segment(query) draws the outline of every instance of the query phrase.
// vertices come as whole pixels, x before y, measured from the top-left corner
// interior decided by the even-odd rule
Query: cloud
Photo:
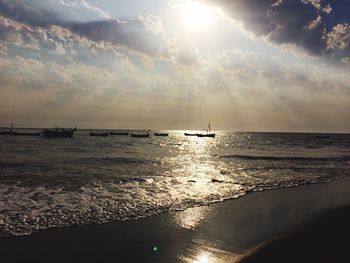
[[[350,39],[350,25],[346,23],[342,23],[344,24],[339,24],[333,27],[332,31],[328,33],[326,38],[327,42],[327,48],[329,49],[336,50],[340,49],[341,50],[345,49],[349,47]]]
[[[335,57],[336,58],[344,56],[344,52],[340,54],[336,53],[340,49],[346,49],[347,54],[345,56],[350,54],[348,47],[348,23],[342,23],[334,24],[334,21],[338,21],[334,17],[332,6],[325,0],[297,0],[293,1],[281,0],[220,0],[216,1],[210,0],[202,0],[214,5],[221,7],[226,16],[233,20],[241,22],[246,30],[273,43],[286,46],[291,45],[297,46],[312,55],[328,57],[329,58]]]
[[[200,58],[198,49],[197,48],[194,43],[192,43],[189,39],[182,37],[176,37],[170,40],[169,39],[168,48],[168,56],[169,56],[171,61],[172,61],[176,64],[181,66],[182,65],[190,66],[194,65],[198,62]]]
[[[167,41],[162,22],[158,16],[149,15],[128,19],[103,19],[100,13],[92,8],[93,16],[78,18],[82,21],[66,21],[65,15],[58,12],[44,20],[36,18],[32,21],[21,13],[16,18],[12,12],[0,17],[0,111],[8,123],[14,120],[31,125],[51,125],[55,123],[101,127],[140,127],[199,128],[210,119],[215,120],[217,127],[228,128],[236,127],[248,130],[266,128],[290,130],[307,128],[329,127],[330,122],[335,130],[350,129],[346,124],[350,113],[348,84],[350,80],[346,72],[338,72],[329,66],[322,64],[321,58],[306,56],[294,56],[282,49],[273,47],[271,53],[247,51],[238,48],[221,52],[213,52],[208,56],[201,56],[194,42],[185,37],[175,37]],[[324,4],[318,7],[318,2],[298,4],[308,10],[300,12],[303,21],[293,21],[294,11],[290,11],[288,4],[284,1],[255,1],[247,0],[239,3],[241,7],[248,7],[249,3],[266,3],[265,14],[255,14],[250,10],[237,10],[238,17],[247,18],[244,25],[257,35],[284,46],[302,47],[314,54],[322,53],[320,46],[327,46],[327,39],[332,39],[334,50],[346,51],[346,26],[343,22],[338,28],[322,34],[324,43],[305,43],[305,39],[318,39],[325,20]],[[18,9],[21,4],[30,10],[25,14],[33,14],[31,7],[43,13],[51,11],[46,7],[54,1],[0,1],[14,7]],[[67,9],[77,11],[83,8],[83,1],[55,1]],[[263,11],[262,6],[255,6],[255,11]],[[25,4],[34,2],[32,7]],[[236,1],[231,1],[232,8]],[[344,58],[343,64],[349,60]]]
[[[308,30],[312,30],[321,25],[322,18],[321,15],[318,15],[307,27]]]
[[[124,45],[131,49],[143,52],[150,55],[158,56],[165,51],[166,45],[166,40],[163,33],[160,20],[151,15],[144,18],[136,18],[124,20],[110,20],[85,23],[78,23],[69,25],[69,28],[73,31],[80,34],[85,37],[97,42],[101,41]]]
[[[48,28],[52,26],[57,26],[68,29],[85,37],[97,42],[109,42],[116,45],[124,45],[131,49],[155,56],[160,54],[165,51],[167,41],[166,41],[161,21],[158,16],[150,15],[128,19],[121,20],[117,19],[113,19],[106,13],[90,4],[84,0],[75,1],[71,0],[62,0],[58,1],[52,0],[30,0],[26,1],[14,0],[0,0],[0,14],[4,17],[6,17],[29,26]],[[58,47],[58,52],[63,52],[62,47]]]
[[[332,6],[331,8],[330,4],[323,5],[324,0],[301,0],[301,2],[306,4],[310,4],[318,10],[318,11],[323,12],[328,14],[332,12]]]
[[[341,62],[345,64],[350,64],[350,57],[346,57],[342,59],[341,58]]]
[[[28,0],[24,1],[20,0],[0,0],[0,15],[11,18],[24,23],[32,25],[45,27],[51,25],[61,25],[65,23],[73,21],[76,22],[81,22],[96,21],[104,19],[111,19],[110,15],[103,11],[91,5],[84,0]]]

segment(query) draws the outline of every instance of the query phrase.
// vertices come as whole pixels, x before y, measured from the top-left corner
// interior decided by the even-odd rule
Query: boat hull
[[[197,137],[206,137],[215,138],[215,134],[196,134]]]
[[[196,136],[196,134],[190,133],[184,133],[185,136]]]
[[[155,136],[165,137],[168,136],[168,133],[154,133],[154,137]]]
[[[46,138],[72,138],[74,134],[74,130],[66,130],[62,129],[58,130],[50,130],[46,129],[42,131],[43,136]]]
[[[41,134],[41,132],[13,132],[12,135],[17,136],[40,136]]]
[[[110,135],[117,136],[127,136],[130,134],[127,132],[110,132]]]
[[[90,132],[90,136],[99,137],[108,137],[109,136],[108,132],[100,133],[96,133]]]
[[[12,135],[12,131],[2,131],[4,132],[0,132],[0,135]]]
[[[150,134],[131,134],[131,137],[136,138],[146,138],[150,136]]]

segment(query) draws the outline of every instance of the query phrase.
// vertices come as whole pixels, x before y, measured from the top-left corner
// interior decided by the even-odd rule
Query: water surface
[[[249,192],[295,186],[308,183],[327,182],[350,174],[350,135],[332,134],[328,137],[315,134],[217,132],[216,138],[185,137],[182,131],[170,131],[169,137],[132,138],[124,136],[90,137],[87,130],[81,130],[71,139],[43,139],[39,137],[0,136],[0,234],[5,235],[24,235],[40,229],[78,224],[100,223],[144,217],[167,211],[180,210],[242,196]]]

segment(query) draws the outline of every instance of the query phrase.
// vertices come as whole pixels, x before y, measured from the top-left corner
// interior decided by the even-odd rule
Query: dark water
[[[0,136],[0,235],[24,235],[40,229],[77,224],[100,223],[148,216],[171,210],[182,210],[187,208],[242,196],[251,191],[260,191],[269,189],[295,186],[307,183],[327,182],[350,174],[350,135],[331,134],[327,137],[311,134],[217,132],[216,138],[185,137],[182,131],[172,131],[168,137],[133,138],[121,136],[99,137],[90,137],[87,130],[76,132],[74,139],[43,139],[39,137]]]

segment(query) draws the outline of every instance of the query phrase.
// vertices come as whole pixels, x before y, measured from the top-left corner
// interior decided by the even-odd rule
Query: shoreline
[[[105,262],[109,261],[122,262],[197,262],[204,258],[211,262],[235,262],[259,245],[298,228],[320,213],[339,207],[350,205],[350,177],[346,177],[327,183],[303,185],[294,187],[258,192],[252,192],[242,197],[201,207],[190,208],[184,211],[170,212],[146,218],[96,225],[75,226],[42,230],[28,236],[0,238],[0,247],[1,259],[7,262],[22,262],[26,261],[47,262]]]

